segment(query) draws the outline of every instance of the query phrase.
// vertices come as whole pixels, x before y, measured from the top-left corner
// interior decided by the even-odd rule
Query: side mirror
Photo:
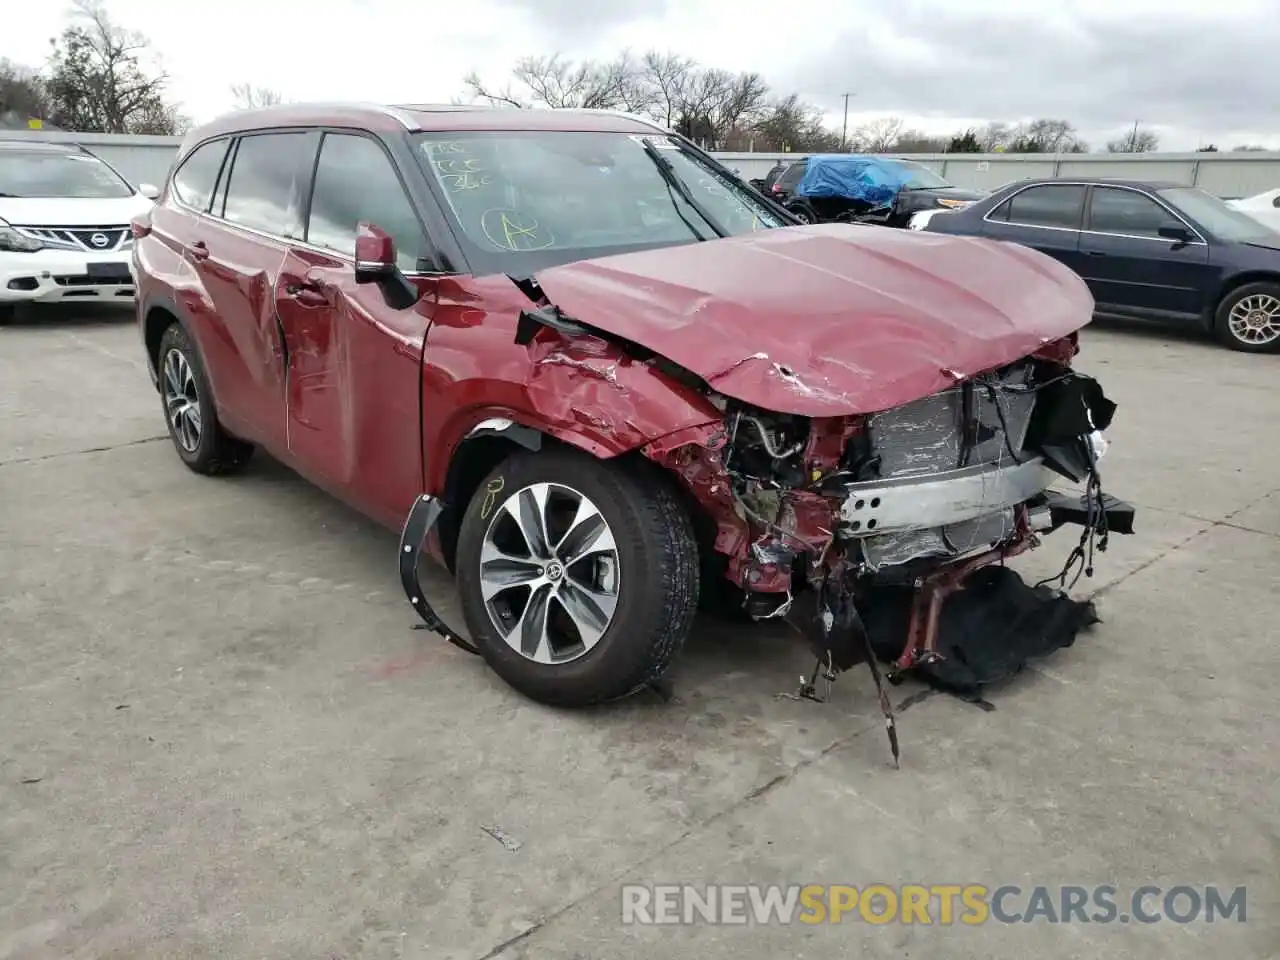
[[[390,276],[397,272],[397,254],[394,241],[389,234],[373,224],[362,222],[358,224],[355,248],[355,278],[357,283],[374,283]]]
[[[1194,241],[1196,238],[1185,226],[1177,224],[1171,224],[1157,228],[1157,232],[1159,237],[1179,243],[1188,243]]]
[[[356,284],[378,284],[385,301],[392,309],[401,310],[414,305],[419,299],[419,290],[400,270],[397,264],[397,253],[394,239],[382,229],[368,222],[360,222],[357,227],[354,271]]]
[[[138,193],[147,199],[151,200],[155,200],[160,196],[160,191],[158,187],[149,183],[142,183],[138,185]]]

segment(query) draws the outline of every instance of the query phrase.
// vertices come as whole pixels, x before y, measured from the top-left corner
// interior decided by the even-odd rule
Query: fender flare
[[[154,311],[161,310],[171,315],[191,337],[195,338],[196,334],[185,310],[181,308],[177,302],[168,296],[156,296],[148,298],[139,305],[139,335],[143,343],[147,366],[154,388],[160,390],[159,371],[157,365],[158,357],[153,354],[150,317]],[[159,348],[159,335],[155,339],[155,350]]]

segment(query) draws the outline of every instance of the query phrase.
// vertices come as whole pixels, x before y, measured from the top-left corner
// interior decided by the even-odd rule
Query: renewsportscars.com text
[[[1246,921],[1246,888],[1180,885],[1165,887],[1145,884],[1123,893],[1116,885],[990,886],[979,884],[873,884],[862,888],[846,885],[626,885],[621,890],[623,924],[832,924],[854,921],[873,924],[963,925],[1045,923],[1049,924],[1092,923],[1184,924]]]

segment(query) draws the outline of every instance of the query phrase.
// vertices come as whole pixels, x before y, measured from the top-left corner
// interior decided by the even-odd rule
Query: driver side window
[[[1122,188],[1094,186],[1089,215],[1089,227],[1093,232],[1130,236],[1159,238],[1159,229],[1168,226],[1180,226],[1179,222],[1166,210],[1152,199],[1139,192]]]
[[[315,175],[305,242],[348,256],[354,256],[357,224],[362,221],[370,222],[386,231],[395,241],[399,267],[408,273],[418,270],[418,259],[428,255],[428,248],[419,220],[390,159],[377,142],[362,135],[324,133]]]

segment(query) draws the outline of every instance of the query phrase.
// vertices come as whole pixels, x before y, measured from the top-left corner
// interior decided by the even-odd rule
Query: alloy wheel
[[[166,355],[163,365],[163,386],[166,411],[173,436],[186,452],[193,453],[199,448],[202,427],[198,392],[194,375],[189,363],[180,350],[171,348]]]
[[[596,505],[582,493],[562,484],[536,483],[525,487],[504,499],[494,510],[482,543],[479,574],[481,593],[492,625],[505,642],[524,658],[543,664],[563,664],[585,655],[600,641],[613,621],[619,599],[620,575],[617,546],[612,530]]]
[[[1269,294],[1259,293],[1244,297],[1232,306],[1227,319],[1228,330],[1237,341],[1253,346],[1265,346],[1280,339],[1280,298]]]

